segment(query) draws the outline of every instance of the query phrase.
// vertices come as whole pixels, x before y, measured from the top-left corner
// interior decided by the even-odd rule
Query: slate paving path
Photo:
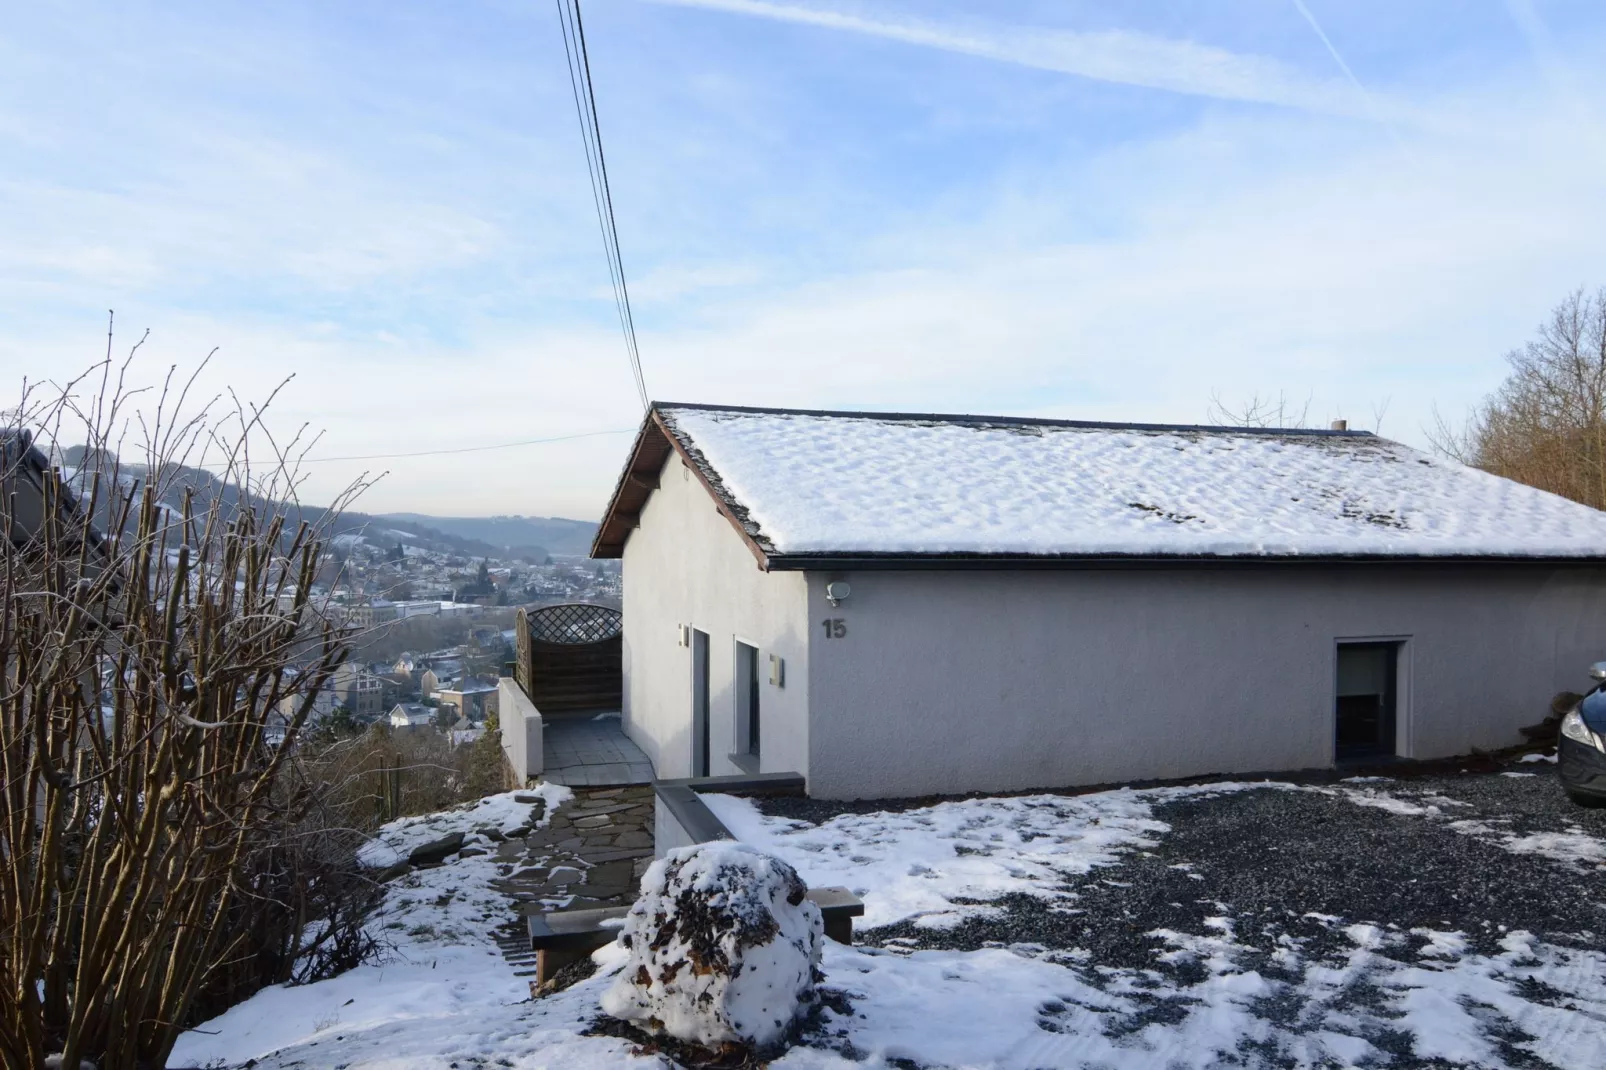
[[[496,848],[500,876],[491,884],[515,903],[518,915],[497,930],[496,939],[505,956],[524,974],[534,974],[534,956],[529,947],[525,916],[555,909],[579,909],[627,905],[634,901],[642,874],[653,859],[654,798],[650,784],[607,788],[575,788],[575,797],[556,811],[548,824],[521,838],[510,838]]]
[[[543,780],[573,787],[611,787],[649,784],[654,775],[650,759],[624,732],[618,714],[612,714],[580,719],[553,719],[546,724],[543,733]]]

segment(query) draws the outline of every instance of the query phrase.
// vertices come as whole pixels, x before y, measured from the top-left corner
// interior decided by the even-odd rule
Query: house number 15
[[[826,639],[837,639],[844,638],[848,632],[843,618],[829,618],[822,621]]]

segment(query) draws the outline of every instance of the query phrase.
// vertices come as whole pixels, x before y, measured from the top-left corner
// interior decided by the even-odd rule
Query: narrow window
[[[697,777],[706,777],[710,775],[709,635],[699,630],[691,630],[691,649],[693,669],[692,708],[692,776]]]
[[[760,755],[761,720],[760,711],[761,678],[759,672],[759,652],[757,648],[737,641],[735,684],[737,704],[738,748],[740,752],[756,757]]]

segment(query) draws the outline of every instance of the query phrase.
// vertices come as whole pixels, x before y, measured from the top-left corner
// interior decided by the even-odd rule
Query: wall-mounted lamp
[[[826,599],[831,606],[835,607],[848,598],[851,593],[851,585],[846,581],[836,581],[827,584],[825,588]]]

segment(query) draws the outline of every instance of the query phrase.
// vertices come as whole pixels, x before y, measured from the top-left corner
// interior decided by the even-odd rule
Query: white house
[[[607,510],[592,553],[624,560],[624,725],[664,778],[757,770],[802,772],[815,796],[858,797],[1014,789],[1328,766],[1353,756],[1432,758],[1518,743],[1517,726],[1541,719],[1553,692],[1580,687],[1584,666],[1606,655],[1606,514],[1361,432],[1099,424],[1063,421],[656,405],[646,418]]]
[[[402,730],[428,729],[435,724],[436,709],[419,704],[404,703],[395,705],[388,714],[388,720],[393,729]]]

